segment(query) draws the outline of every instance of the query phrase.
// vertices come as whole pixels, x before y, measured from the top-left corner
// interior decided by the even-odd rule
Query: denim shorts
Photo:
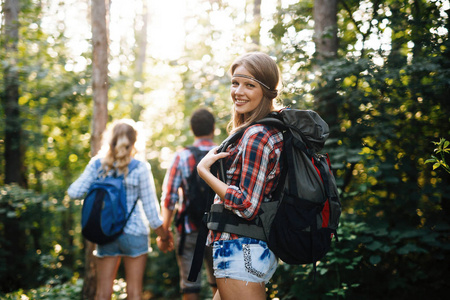
[[[273,275],[278,265],[278,259],[268,247],[266,242],[250,238],[243,237],[234,240],[222,241],[217,241],[213,243],[213,252],[214,274],[217,278],[228,278],[240,280],[248,282],[267,283]]]
[[[149,240],[148,235],[139,235],[139,236],[123,233],[114,241],[104,245],[97,245],[94,255],[97,257],[112,256],[122,256],[137,257],[143,254],[147,253],[152,250],[149,246]]]

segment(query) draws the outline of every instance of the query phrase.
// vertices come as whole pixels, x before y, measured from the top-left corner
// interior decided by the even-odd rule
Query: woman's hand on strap
[[[230,154],[227,152],[223,152],[217,153],[217,151],[219,147],[215,147],[208,152],[198,164],[197,166],[197,170],[199,174],[203,179],[202,174],[204,175],[206,173],[210,173],[210,169],[213,164],[218,160],[226,157]]]
[[[226,157],[230,154],[227,152],[223,152],[217,153],[218,147],[215,147],[209,151],[203,159],[198,163],[197,167],[197,171],[200,177],[218,194],[220,198],[224,199],[225,195],[228,185],[221,181],[216,176],[212,174],[210,170],[212,165],[218,160]]]

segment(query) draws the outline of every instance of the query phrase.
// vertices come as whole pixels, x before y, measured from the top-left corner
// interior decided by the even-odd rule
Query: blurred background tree
[[[147,136],[147,158],[151,164],[159,196],[165,171],[175,151],[194,141],[189,129],[189,115],[198,106],[209,107],[217,117],[216,143],[224,139],[230,111],[228,67],[235,57],[247,51],[261,50],[275,57],[283,74],[282,104],[297,108],[317,110],[329,124],[332,132],[325,149],[330,155],[339,185],[344,212],[339,232],[341,240],[319,264],[317,278],[312,280],[312,266],[281,265],[268,286],[268,298],[291,299],[314,299],[331,298],[368,299],[391,298],[404,299],[439,298],[442,291],[449,288],[449,251],[450,173],[426,163],[440,138],[450,139],[450,96],[449,0],[344,0],[340,1],[306,0],[253,0],[131,1],[117,0],[110,3],[107,122],[124,117],[141,121]],[[61,289],[79,300],[80,282],[84,275],[85,249],[79,226],[81,202],[70,200],[65,192],[70,183],[81,173],[91,156],[92,123],[99,119],[94,115],[92,42],[90,1],[33,1],[3,0],[1,13],[0,90],[1,103],[0,164],[0,298],[11,299],[25,293],[32,298],[36,293],[62,296]],[[147,298],[178,299],[178,273],[173,254],[162,254],[156,249],[149,257],[145,286]],[[117,284],[118,295],[123,291],[120,279]]]

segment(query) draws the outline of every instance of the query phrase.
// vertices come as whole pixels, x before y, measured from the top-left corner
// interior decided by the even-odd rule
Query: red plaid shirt
[[[226,193],[224,204],[225,208],[230,210],[240,217],[251,220],[257,215],[262,201],[271,201],[271,194],[276,188],[281,170],[280,161],[283,144],[283,137],[281,132],[274,128],[262,125],[253,125],[247,129],[239,142],[228,149],[230,153],[225,162],[226,172],[226,182],[229,186]],[[237,235],[224,232],[217,232],[209,231],[208,244],[220,240],[230,240],[238,238]],[[214,203],[222,203],[222,200],[216,195]]]
[[[180,215],[186,208],[185,188],[187,185],[187,179],[190,175],[195,165],[195,160],[194,156],[189,149],[184,149],[176,154],[169,168],[166,173],[163,185],[162,199],[161,201],[162,205],[170,210],[177,208]],[[194,142],[193,146],[197,147],[201,150],[211,150],[215,145],[211,139],[199,139]],[[189,233],[196,230],[195,225],[189,221],[186,215],[184,222],[186,233]],[[181,231],[181,226],[177,229]]]

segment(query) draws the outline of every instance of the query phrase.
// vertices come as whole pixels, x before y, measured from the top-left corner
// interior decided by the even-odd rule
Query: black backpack
[[[278,113],[272,113],[267,117],[255,123],[276,127],[283,132],[284,145],[282,152],[282,172],[276,189],[272,196],[272,201],[262,203],[257,217],[251,221],[246,220],[225,209],[222,204],[213,204],[207,218],[207,229],[222,231],[259,239],[267,242],[269,247],[280,259],[289,264],[300,264],[313,263],[315,268],[317,261],[324,257],[330,248],[333,236],[337,238],[337,229],[341,212],[341,207],[336,182],[333,175],[328,155],[317,154],[322,149],[329,134],[328,125],[318,114],[310,110],[285,109]],[[227,138],[221,145],[218,151],[224,151],[241,138],[246,127]],[[219,177],[225,178],[222,161],[219,161]]]
[[[196,167],[198,163],[208,152],[208,150],[201,150],[197,147],[191,146],[187,147],[193,155],[195,160],[195,165],[190,175],[187,179],[187,185],[185,190],[185,194],[188,205],[182,213],[177,215],[176,222],[176,226],[181,225],[181,231],[179,247],[179,254],[182,255],[185,241],[185,224],[184,219],[187,214],[189,220],[198,228],[202,225],[202,220],[204,216],[207,203],[207,197],[210,193],[211,188],[206,183],[198,174]]]

